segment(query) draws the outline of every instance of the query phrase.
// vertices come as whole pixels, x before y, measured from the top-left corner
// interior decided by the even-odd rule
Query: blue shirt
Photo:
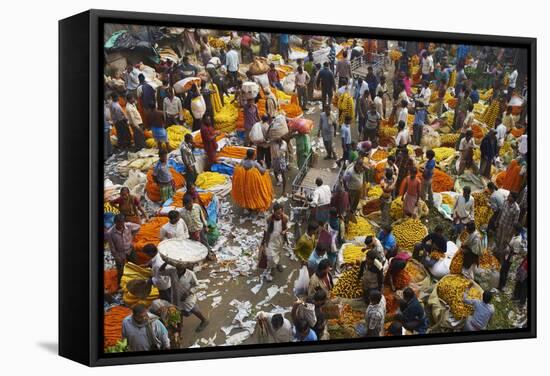
[[[318,338],[315,332],[310,328],[308,334],[304,337],[300,339],[297,335],[297,333],[294,334],[294,338],[298,341],[302,342],[313,341],[317,341],[318,339]]]
[[[426,122],[426,116],[427,114],[425,109],[424,108],[416,110],[413,125],[424,125]]]
[[[319,256],[316,252],[315,249],[311,254],[308,260],[308,268],[311,270],[316,271],[319,264],[321,260],[326,259],[327,259],[327,255],[326,252],[323,256]]]
[[[341,128],[341,135],[343,144],[348,145],[350,145],[352,142],[350,127],[350,125],[348,124],[343,124]]]
[[[280,43],[283,44],[288,44],[289,42],[289,35],[287,34],[280,34]]]
[[[436,164],[435,159],[432,159],[425,163],[424,173],[423,175],[425,179],[429,179],[433,177],[433,171],[435,167]]]
[[[478,103],[480,98],[479,94],[477,90],[473,90],[470,95],[470,99],[471,99],[473,104]]]
[[[481,330],[486,328],[494,313],[494,305],[485,303],[483,301],[474,299],[471,300],[467,298],[467,292],[464,292],[463,299],[464,303],[474,306],[474,312],[471,317],[471,323],[475,329]]]
[[[396,245],[396,241],[395,236],[391,233],[385,235],[384,231],[380,231],[377,236],[378,239],[381,243],[384,249],[389,250],[390,250],[394,249]]]

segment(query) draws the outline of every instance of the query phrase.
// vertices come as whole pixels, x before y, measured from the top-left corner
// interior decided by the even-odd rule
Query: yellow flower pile
[[[114,206],[108,202],[105,202],[104,205],[104,212],[107,213],[109,212],[115,214],[115,215],[120,213],[120,211]]]
[[[365,254],[366,253],[362,251],[364,247],[362,246],[351,245],[347,245],[343,250],[343,253],[344,263],[349,264],[354,264],[358,261],[362,261],[364,258]]]
[[[357,237],[362,236],[366,236],[370,235],[373,236],[375,235],[374,230],[370,223],[365,218],[360,216],[356,216],[356,224],[351,219],[347,225],[346,234],[346,240],[352,240]]]
[[[204,172],[199,174],[195,183],[196,186],[202,189],[207,190],[213,187],[223,184],[227,183],[227,176],[216,172]]]
[[[215,129],[219,130],[223,132],[229,133],[235,130],[238,117],[239,113],[239,110],[236,103],[232,104],[227,102],[220,110],[220,111],[214,114],[214,123]]]
[[[381,187],[377,185],[370,188],[369,189],[367,195],[370,198],[378,198],[382,195],[383,191]]]
[[[409,275],[411,279],[411,282],[416,283],[423,281],[427,276],[427,273],[423,266],[418,263],[411,260],[408,260],[406,266],[405,265],[405,270]]]
[[[483,269],[498,270],[496,271],[500,270],[501,265],[497,258],[488,250],[485,250],[482,255],[479,259],[479,267]]]
[[[342,273],[339,278],[332,290],[332,295],[348,299],[355,299],[361,297],[363,293],[361,282],[358,277],[359,267],[355,267]]]
[[[393,227],[393,233],[396,239],[398,247],[405,250],[412,251],[417,243],[421,242],[423,238],[428,234],[427,230],[420,220],[410,218],[398,224]]]
[[[347,116],[354,120],[354,102],[352,96],[348,92],[344,92],[338,99],[338,104],[337,106],[339,110],[339,124],[343,124]]]
[[[191,133],[191,131],[183,126],[179,125],[173,125],[166,129],[167,133],[168,141],[168,145],[171,150],[177,149],[183,141],[186,134]]]
[[[397,61],[402,57],[402,53],[399,51],[395,49],[394,49],[389,52],[389,56],[392,61]]]
[[[467,317],[473,313],[473,307],[464,303],[463,298],[464,293],[469,285],[470,281],[461,275],[447,275],[438,283],[437,290],[439,297],[447,303],[450,307],[451,312],[455,318],[460,320]],[[481,299],[483,292],[478,288],[474,286],[469,291],[467,295],[469,299]]]
[[[450,147],[438,147],[433,149],[433,150],[435,154],[435,158],[436,162],[440,162],[449,158],[455,155],[455,149]]]
[[[226,45],[224,41],[221,39],[214,37],[209,37],[208,40],[209,45],[214,48],[218,49],[225,48]]]
[[[451,195],[447,194],[442,194],[442,204],[446,204],[450,207],[453,208],[455,203],[455,201]]]
[[[383,126],[379,128],[379,133],[381,137],[394,137],[396,136],[398,132],[397,128],[389,126]]]
[[[387,158],[388,156],[388,152],[384,150],[380,149],[378,149],[371,155],[371,159],[377,162]]]
[[[390,208],[390,214],[393,219],[398,219],[402,217],[403,215],[403,203],[401,195],[392,201]]]
[[[499,151],[499,155],[500,157],[504,157],[507,153],[514,151],[513,150],[509,141],[505,141],[503,145],[500,149]]]
[[[489,194],[484,191],[479,192],[475,192],[471,194],[474,199],[474,219],[477,229],[482,225],[486,225],[489,221],[494,211],[489,207]]]
[[[440,135],[440,137],[441,145],[448,146],[452,145],[453,146],[457,143],[460,136],[458,133],[451,133],[449,134],[444,134]]]

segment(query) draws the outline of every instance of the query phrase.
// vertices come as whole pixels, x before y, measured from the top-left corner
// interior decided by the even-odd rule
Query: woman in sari
[[[208,165],[206,166],[205,170],[209,171],[212,164],[216,163],[216,153],[218,146],[215,138],[219,135],[219,131],[216,131],[212,123],[208,117],[205,117],[202,125],[200,129],[200,132],[204,147],[205,152],[207,156],[207,161]]]
[[[402,192],[403,210],[404,216],[415,217],[417,212],[418,203],[419,203],[421,187],[421,183],[417,176],[417,168],[413,166],[410,170],[410,175],[404,180],[403,185],[401,191]]]
[[[141,224],[141,220],[140,215],[146,219],[148,218],[138,198],[132,195],[127,187],[122,187],[120,191],[120,196],[116,199],[111,202],[125,217],[126,221],[131,222],[138,224]]]

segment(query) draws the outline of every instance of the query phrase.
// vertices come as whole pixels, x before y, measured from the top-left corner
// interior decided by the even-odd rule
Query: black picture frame
[[[89,366],[96,366],[282,354],[361,349],[531,338],[536,338],[536,257],[536,108],[536,39],[532,38],[466,34],[335,25],[176,15],[98,10],[90,10],[59,21],[59,229],[59,355]],[[101,151],[102,124],[100,116],[102,109],[103,52],[102,54],[103,23],[162,25],[185,25],[198,28],[229,29],[331,35],[350,36],[386,39],[459,43],[526,48],[528,52],[529,80],[529,93],[528,112],[530,127],[528,164],[529,168],[529,279],[528,328],[474,333],[437,334],[391,338],[332,340],[306,344],[301,343],[205,348],[139,353],[104,354],[102,348],[102,319],[103,315],[101,270],[103,257],[101,253],[102,227],[103,177]],[[82,195],[87,192],[88,206],[82,206]]]

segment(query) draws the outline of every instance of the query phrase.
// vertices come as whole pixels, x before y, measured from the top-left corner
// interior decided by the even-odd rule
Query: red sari
[[[209,166],[216,162],[216,152],[218,146],[216,140],[216,132],[214,128],[208,125],[204,124],[201,127],[200,131],[202,142],[203,140],[204,149],[206,153]]]

